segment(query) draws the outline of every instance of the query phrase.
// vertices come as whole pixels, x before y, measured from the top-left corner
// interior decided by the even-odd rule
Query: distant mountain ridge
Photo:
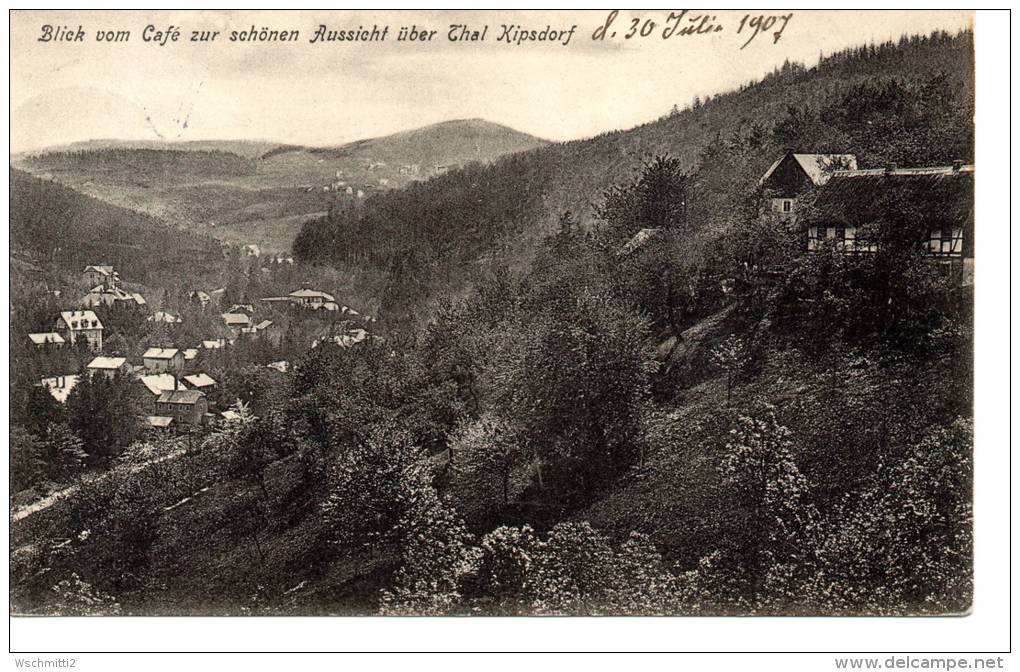
[[[260,141],[142,141],[96,140],[12,156],[14,166],[36,176],[53,180],[95,198],[159,218],[175,226],[198,230],[228,243],[255,243],[268,252],[287,252],[303,220],[326,213],[334,202],[338,190],[367,195],[404,186],[471,163],[489,163],[503,156],[545,146],[547,142],[508,127],[478,119],[450,121],[332,147],[308,147]]]

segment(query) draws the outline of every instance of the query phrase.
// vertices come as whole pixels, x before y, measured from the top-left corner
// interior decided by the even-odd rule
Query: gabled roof
[[[92,270],[104,275],[113,275],[113,265],[90,265],[85,267],[83,274]]]
[[[184,376],[184,380],[193,388],[200,388],[214,386],[216,385],[216,381],[207,374],[205,372],[196,374]]]
[[[31,333],[28,335],[32,343],[37,345],[52,344],[61,344],[65,343],[64,338],[55,332],[43,332],[39,333]]]
[[[69,329],[75,330],[88,329],[102,329],[104,328],[93,310],[77,310],[75,311],[61,311],[60,317]]]
[[[183,388],[176,380],[173,375],[166,373],[161,374],[140,375],[139,379],[152,395],[160,395],[164,392]]]
[[[162,393],[158,399],[158,403],[169,403],[193,405],[201,399],[205,397],[204,393],[198,390],[177,390],[175,391],[166,391]]]
[[[98,356],[91,361],[87,366],[88,369],[93,369],[97,370],[101,369],[108,370],[114,370],[122,368],[126,362],[126,358],[120,357],[114,357]]]
[[[143,359],[173,359],[180,351],[175,348],[164,348],[152,347],[147,349],[143,355]]]
[[[856,156],[852,154],[817,154],[787,153],[775,161],[769,168],[759,181],[759,185],[764,184],[786,158],[791,156],[815,186],[825,185],[833,173],[833,169],[842,169],[857,170]]]

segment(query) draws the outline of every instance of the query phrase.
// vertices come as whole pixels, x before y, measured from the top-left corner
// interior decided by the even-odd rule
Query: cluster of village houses
[[[151,347],[143,353],[140,364],[131,364],[126,357],[115,357],[99,354],[87,364],[83,373],[43,378],[40,383],[58,402],[64,403],[82,376],[128,377],[138,383],[146,400],[147,424],[154,429],[180,429],[207,424],[214,420],[231,421],[238,417],[230,409],[213,414],[212,394],[217,388],[217,381],[204,372],[192,370],[201,350],[209,351],[221,349],[241,338],[254,337],[265,338],[278,345],[282,337],[279,326],[268,320],[256,321],[254,304],[236,304],[219,316],[232,336],[203,340],[193,348]],[[104,326],[94,310],[98,307],[111,308],[138,308],[147,305],[141,294],[128,292],[121,287],[119,274],[109,265],[86,266],[82,276],[83,284],[90,288],[77,309],[62,311],[56,320],[53,331],[28,334],[32,345],[43,350],[84,343],[90,350],[102,353]],[[282,303],[307,310],[334,313],[352,319],[361,317],[358,312],[337,303],[332,295],[319,290],[303,287],[283,297],[268,297],[261,300],[267,303]],[[346,328],[315,340],[311,347],[316,347],[327,339],[343,347],[349,347],[372,337],[364,328]],[[218,290],[209,293],[195,289],[188,298],[201,307],[209,306]],[[147,321],[177,324],[183,319],[166,311],[157,311],[147,317]],[[287,361],[272,362],[268,367],[284,373],[290,368]]]

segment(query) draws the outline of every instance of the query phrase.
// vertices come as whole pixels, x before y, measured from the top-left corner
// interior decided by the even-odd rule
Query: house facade
[[[132,370],[126,359],[122,357],[110,357],[100,356],[95,358],[87,365],[86,369],[91,376],[96,375],[102,375],[109,380],[116,378],[118,374],[125,375]]]
[[[848,253],[869,253],[877,251],[883,227],[901,227],[904,235],[914,239],[933,258],[961,264],[965,274],[972,273],[974,253],[974,166],[957,162],[950,166],[908,168],[888,167],[881,169],[837,171],[815,197],[812,218],[803,222],[806,249],[819,250],[832,245]]]
[[[857,170],[856,156],[852,154],[809,154],[789,151],[771,165],[759,181],[759,185],[769,202],[772,212],[780,218],[791,221],[796,219],[799,199],[807,193],[826,184],[833,174],[839,170]]]
[[[315,310],[326,307],[330,304],[336,305],[335,299],[332,295],[322,291],[311,289],[303,288],[290,293],[288,297],[293,305],[308,309]]]
[[[175,348],[158,348],[154,347],[147,350],[143,355],[143,364],[147,373],[170,373],[179,375],[183,372],[185,363],[184,353],[180,350]]]
[[[204,393],[197,390],[179,390],[165,392],[157,399],[155,407],[156,414],[161,417],[172,417],[175,423],[196,426],[201,425],[204,417],[208,412],[208,402]]]
[[[112,265],[90,265],[85,267],[81,277],[82,284],[86,287],[92,288],[97,286],[110,287],[114,285],[119,281],[119,277]]]
[[[62,311],[53,330],[73,346],[84,341],[92,350],[102,350],[103,344],[103,332],[104,328],[94,311],[90,310]]]

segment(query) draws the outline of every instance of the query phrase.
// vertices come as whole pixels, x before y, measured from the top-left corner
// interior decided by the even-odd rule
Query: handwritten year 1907
[[[715,33],[725,30],[713,15],[692,13],[689,9],[676,12],[670,12],[665,21],[661,25],[662,29],[660,34],[662,39]],[[746,48],[759,34],[771,32],[774,44],[778,42],[793,15],[793,13],[782,15],[744,15],[736,29],[737,34],[748,35],[747,39],[740,48]],[[646,38],[657,32],[661,24],[653,18],[633,17],[623,33],[623,39]],[[617,31],[612,28],[620,11],[612,9],[603,25],[597,27],[591,37],[595,41],[617,38]]]

